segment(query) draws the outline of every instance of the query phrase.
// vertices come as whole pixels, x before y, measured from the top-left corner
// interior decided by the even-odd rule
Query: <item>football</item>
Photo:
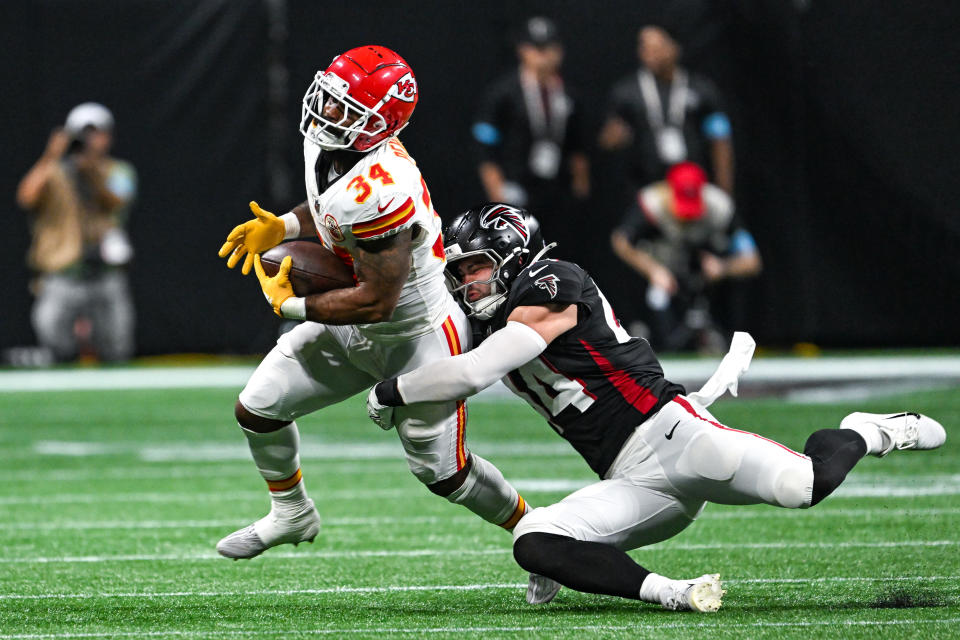
[[[283,243],[261,254],[261,262],[265,273],[272,277],[278,272],[282,260],[289,255],[292,259],[290,278],[295,294],[300,297],[325,292],[330,290],[355,286],[354,273],[338,256],[318,243],[298,240]]]

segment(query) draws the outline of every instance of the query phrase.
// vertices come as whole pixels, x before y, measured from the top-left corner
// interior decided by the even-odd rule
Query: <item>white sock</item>
[[[659,604],[663,604],[661,594],[664,589],[672,580],[664,576],[651,572],[644,580],[641,586],[639,596],[642,601]]]
[[[472,466],[462,485],[446,497],[451,502],[463,505],[487,521],[509,530],[513,529],[522,516],[529,510],[524,500],[504,478],[501,472],[491,463],[472,453]]]
[[[886,438],[877,426],[871,423],[864,422],[844,428],[852,430],[859,434],[863,439],[867,446],[867,454],[877,454],[884,450],[884,442]]]
[[[296,514],[306,506],[307,496],[300,469],[299,454],[299,434],[295,421],[278,430],[267,433],[259,433],[240,427],[246,437],[254,461],[262,477],[266,480],[270,493],[274,511],[283,511]]]

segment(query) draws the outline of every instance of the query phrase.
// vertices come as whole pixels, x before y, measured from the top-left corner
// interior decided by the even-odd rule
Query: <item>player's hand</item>
[[[391,430],[394,426],[393,419],[393,415],[395,407],[387,406],[380,403],[377,396],[375,385],[370,391],[367,398],[367,407],[368,415],[372,421],[378,425],[382,430]]]
[[[292,257],[286,256],[282,261],[277,274],[272,277],[267,276],[263,268],[259,254],[253,254],[253,263],[255,272],[267,301],[271,304],[275,313],[279,316],[284,317],[281,307],[286,300],[295,296],[289,276],[292,265]]]
[[[253,256],[280,244],[284,240],[285,232],[285,224],[282,219],[270,212],[263,210],[254,200],[248,204],[255,218],[235,227],[228,235],[226,241],[219,250],[219,257],[228,257],[227,262],[228,268],[234,268],[241,258],[245,258],[241,271],[243,275],[247,275],[253,265]]]

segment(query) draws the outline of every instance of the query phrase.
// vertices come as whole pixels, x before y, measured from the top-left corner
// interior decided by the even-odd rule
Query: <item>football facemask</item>
[[[300,131],[309,140],[325,150],[349,149],[353,147],[358,137],[362,135],[373,137],[387,130],[386,120],[377,111],[389,96],[373,108],[366,107],[349,95],[349,83],[330,72],[319,71],[303,97]],[[338,120],[332,120],[324,115],[325,110],[339,113]],[[328,110],[324,108],[331,100],[340,108],[333,110]]]
[[[473,317],[483,321],[491,319],[506,300],[509,289],[501,274],[505,266],[515,259],[523,250],[518,247],[502,259],[495,251],[485,250],[462,252],[457,244],[446,247],[447,266],[445,271],[447,286],[451,293],[465,308],[468,317]],[[483,255],[490,261],[493,266],[491,277],[485,280],[476,280],[469,283],[463,283],[456,264],[466,258],[477,255]],[[468,300],[468,290],[470,286],[490,284],[490,291],[487,295],[472,302]]]

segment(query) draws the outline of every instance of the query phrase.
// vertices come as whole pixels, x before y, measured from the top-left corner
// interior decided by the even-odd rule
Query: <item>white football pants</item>
[[[605,543],[627,551],[673,537],[694,521],[708,501],[721,504],[749,504],[764,503],[789,508],[802,508],[810,506],[813,484],[813,468],[809,458],[773,441],[752,433],[729,428],[720,423],[706,410],[683,396],[679,396],[640,426],[626,442],[603,480],[579,490],[553,505],[535,509],[524,517],[514,530],[514,538],[530,532],[554,533],[579,540]]]
[[[470,348],[471,332],[463,312],[451,303],[448,317],[436,330],[420,336],[388,342],[371,340],[353,326],[334,326],[305,321],[279,338],[277,344],[259,365],[240,395],[240,401],[251,413],[265,418],[288,421],[337,403],[368,389],[379,381],[411,370],[433,360],[458,354]],[[397,429],[411,471],[423,484],[431,484],[450,477],[464,466],[469,454],[465,444],[466,407],[463,401],[443,402],[396,408]]]

